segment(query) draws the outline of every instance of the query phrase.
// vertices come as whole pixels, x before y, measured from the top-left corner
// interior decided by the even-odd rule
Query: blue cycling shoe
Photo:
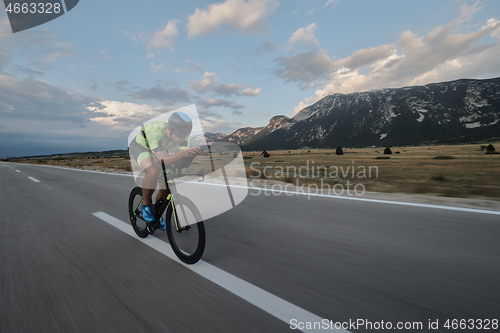
[[[148,222],[154,222],[155,220],[155,218],[152,212],[151,205],[147,205],[145,206],[141,206],[141,211],[143,219]]]
[[[158,231],[159,230],[163,231],[166,230],[166,225],[162,217],[160,217],[159,222],[160,222],[158,227]]]
[[[148,222],[154,222],[155,220],[155,218],[152,212],[151,205],[146,205],[148,206],[142,206],[141,210],[143,219]],[[162,231],[166,230],[166,225],[162,217],[161,218],[160,216],[158,229]]]

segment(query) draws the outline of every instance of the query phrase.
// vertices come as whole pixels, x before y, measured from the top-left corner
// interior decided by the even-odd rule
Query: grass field
[[[430,194],[461,197],[472,196],[482,196],[500,198],[500,154],[486,154],[479,144],[466,145],[401,147],[393,147],[391,155],[383,155],[384,149],[376,148],[349,149],[344,151],[344,155],[336,155],[334,150],[312,150],[272,151],[270,157],[265,158],[258,152],[244,153],[247,172],[251,177],[278,179],[296,183],[319,183],[321,179],[325,182],[345,184],[349,180],[351,184],[362,183],[367,191]],[[494,146],[500,147],[500,143],[493,143]],[[304,166],[308,167],[309,175]]]
[[[302,150],[270,151],[270,157],[264,157],[258,152],[244,152],[243,155],[248,177],[252,178],[280,180],[296,184],[331,184],[362,184],[367,191],[395,193],[406,193],[431,194],[456,197],[487,197],[500,200],[500,154],[485,154],[485,150],[481,150],[481,144],[470,144],[468,145],[420,146],[414,147],[391,147],[392,155],[383,155],[384,148],[365,148],[344,150],[344,155],[336,155],[334,150]],[[125,158],[105,158],[67,159],[60,157],[56,159],[44,159],[16,160],[16,162],[22,162],[106,171],[131,171],[129,159]],[[500,142],[494,142],[493,144],[500,152]]]

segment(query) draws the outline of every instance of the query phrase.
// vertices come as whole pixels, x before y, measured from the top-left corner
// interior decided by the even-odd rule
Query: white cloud
[[[460,7],[460,14],[457,20],[458,21],[462,22],[470,20],[475,12],[481,9],[482,7],[479,0],[477,0],[474,4],[470,6],[466,4],[462,4]]]
[[[159,101],[162,105],[166,106],[171,107],[179,103],[191,103],[191,96],[187,90],[177,87],[168,88],[164,88],[160,86],[157,86],[146,89],[139,89],[129,95],[133,97],[142,100],[154,100]]]
[[[193,82],[188,85],[196,92],[199,93],[203,93],[209,90],[214,84],[217,79],[216,78],[216,73],[205,72],[203,76],[203,80],[199,81],[190,81]]]
[[[325,5],[325,7],[331,4],[333,4],[333,6],[335,6],[342,0],[328,0]]]
[[[211,89],[221,95],[228,96],[234,95],[238,95],[240,92],[242,88],[240,85],[236,84],[225,84],[221,85],[215,86]]]
[[[199,72],[203,72],[203,65],[194,61],[190,59],[188,59],[184,60],[189,64],[190,68],[194,70],[195,71]]]
[[[177,75],[181,74],[185,71],[188,70],[192,70],[198,72],[204,72],[204,68],[202,64],[196,62],[190,59],[186,59],[185,62],[189,65],[187,66],[179,67],[173,70],[173,73]]]
[[[492,27],[493,27],[493,31],[491,32],[491,36],[496,38],[499,39],[500,39],[500,27],[498,23],[500,22],[496,19],[493,18],[488,20],[487,21],[486,25],[483,26],[482,29],[486,29]]]
[[[260,94],[261,88],[253,90],[248,85],[234,84],[235,83],[229,84],[214,85],[217,80],[216,73],[205,72],[203,76],[203,80],[199,81],[192,81],[189,85],[194,91],[201,94],[206,92],[211,91],[216,93],[227,97],[232,96],[256,96]]]
[[[0,71],[9,64],[10,60],[15,57],[38,59],[33,63],[44,70],[49,70],[53,68],[55,63],[62,57],[73,57],[78,54],[71,49],[71,44],[56,42],[55,37],[55,32],[48,31],[39,34],[35,33],[19,33],[13,34],[6,15],[5,18],[0,18]]]
[[[237,110],[245,108],[245,106],[228,100],[220,99],[210,99],[206,100],[200,99],[198,103],[203,107],[207,108],[214,107],[224,107],[229,108],[235,110]]]
[[[0,118],[7,119],[21,119],[25,122],[29,122],[35,120],[60,121],[69,121],[78,126],[85,127],[89,122],[89,118],[103,117],[107,115],[98,112],[103,107],[100,103],[102,99],[97,97],[86,95],[74,90],[70,90],[33,79],[23,80],[19,80],[12,75],[0,73]],[[92,111],[88,108],[93,107]]]
[[[100,52],[99,50],[99,55],[101,55],[102,56],[104,60],[109,61],[113,60],[111,56],[108,55],[106,50],[101,50]]]
[[[319,50],[301,53],[290,57],[277,58],[275,61],[282,67],[274,71],[277,76],[285,79],[285,82],[295,82],[303,89],[309,88],[314,85],[315,82],[326,78],[335,67],[334,63],[326,53],[326,51]]]
[[[350,56],[346,58],[337,61],[333,63],[335,68],[341,67],[345,67],[351,69],[357,69],[363,66],[370,65],[378,61],[386,59],[396,52],[396,49],[394,45],[380,45],[380,46],[368,49],[362,49],[355,52]]]
[[[55,63],[62,57],[73,57],[77,55],[71,48],[70,44],[62,43],[55,43],[52,45],[46,45],[47,50],[41,53],[45,55],[43,59],[35,62],[34,64],[44,70],[49,70],[53,68]],[[37,53],[36,57],[41,57]]]
[[[240,128],[244,125],[238,122],[229,122],[222,119],[222,116],[218,115],[211,115],[211,112],[204,110],[199,110],[200,117],[200,121],[205,132],[218,133],[222,133],[229,134],[233,132],[238,128]]]
[[[314,63],[303,54],[277,60],[283,67],[275,72],[287,82],[295,82],[304,87],[310,87],[319,73],[319,69],[329,70],[327,82],[311,96],[298,104],[294,109],[294,113],[328,95],[336,93],[347,93],[385,88],[427,84],[433,82],[439,82],[464,78],[480,78],[500,76],[500,41],[491,41],[490,37],[500,38],[500,22],[495,19],[490,19],[480,27],[474,29],[470,24],[462,28],[462,23],[467,22],[479,7],[477,2],[471,6],[464,5],[460,7],[460,13],[456,19],[443,26],[436,27],[425,35],[421,35],[408,31],[402,33],[399,40],[393,44],[355,51],[351,56],[335,61],[324,55],[322,61],[316,56]],[[307,75],[308,70],[318,68],[316,75]]]
[[[255,55],[257,56],[261,56],[267,53],[272,53],[278,50],[279,48],[277,44],[269,41],[266,41],[264,44],[255,51]]]
[[[149,43],[147,42],[151,39],[147,34],[141,33],[134,34],[127,32],[129,31],[122,31],[124,35],[125,35],[132,40],[137,43]]]
[[[289,41],[289,45],[287,48],[288,50],[292,50],[294,45],[297,44],[302,47],[310,48],[314,48],[319,47],[319,42],[315,37],[314,32],[316,28],[316,23],[313,23],[308,26],[299,29],[293,33]]]
[[[59,52],[53,52],[55,53],[50,53],[45,55],[45,58],[34,63],[43,70],[49,70],[53,68],[54,67],[53,63],[57,62],[57,60],[61,57],[61,53]]]
[[[163,70],[165,66],[162,64],[154,64],[154,63],[150,61],[149,64],[150,68],[153,73],[157,73],[162,71]]]
[[[203,34],[209,34],[221,26],[225,25],[231,33],[238,29],[247,34],[261,33],[269,28],[267,17],[274,11],[278,3],[274,0],[226,0],[225,2],[212,4],[206,9],[197,8],[193,14],[189,16],[187,26],[188,32],[188,36],[192,37]]]
[[[178,36],[179,32],[177,28],[178,20],[169,20],[167,25],[161,30],[156,31],[153,36],[149,42],[148,46],[151,48],[168,49],[172,50],[175,39]]]
[[[102,112],[108,115],[105,117],[90,118],[91,121],[114,129],[131,130],[145,121],[155,116],[160,113],[150,105],[107,100],[99,102],[105,107],[98,110],[101,114]],[[87,108],[92,112],[92,107]]]
[[[257,96],[261,93],[262,89],[261,88],[257,88],[253,90],[250,88],[246,88],[241,94],[241,95],[246,96],[252,97]]]

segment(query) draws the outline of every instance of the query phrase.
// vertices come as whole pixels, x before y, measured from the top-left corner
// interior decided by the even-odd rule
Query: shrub
[[[486,149],[486,152],[489,153],[495,152],[495,149],[493,145],[491,144],[489,144]]]
[[[338,155],[342,155],[344,154],[343,150],[339,145],[336,149],[336,154]]]
[[[391,151],[390,147],[388,147],[384,149],[384,154],[388,155],[386,154],[392,154],[392,149]]]
[[[429,177],[433,180],[438,181],[449,181],[453,180],[453,178],[445,176],[441,174],[437,175],[436,175]]]
[[[455,157],[446,155],[437,155],[439,156],[435,156],[433,159],[447,160],[448,159],[455,159]]]

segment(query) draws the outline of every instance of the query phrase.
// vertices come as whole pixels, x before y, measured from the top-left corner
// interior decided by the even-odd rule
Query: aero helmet
[[[180,112],[175,112],[169,117],[167,126],[171,134],[173,134],[180,138],[187,138],[191,132],[192,128],[192,121],[189,116],[184,113]]]

